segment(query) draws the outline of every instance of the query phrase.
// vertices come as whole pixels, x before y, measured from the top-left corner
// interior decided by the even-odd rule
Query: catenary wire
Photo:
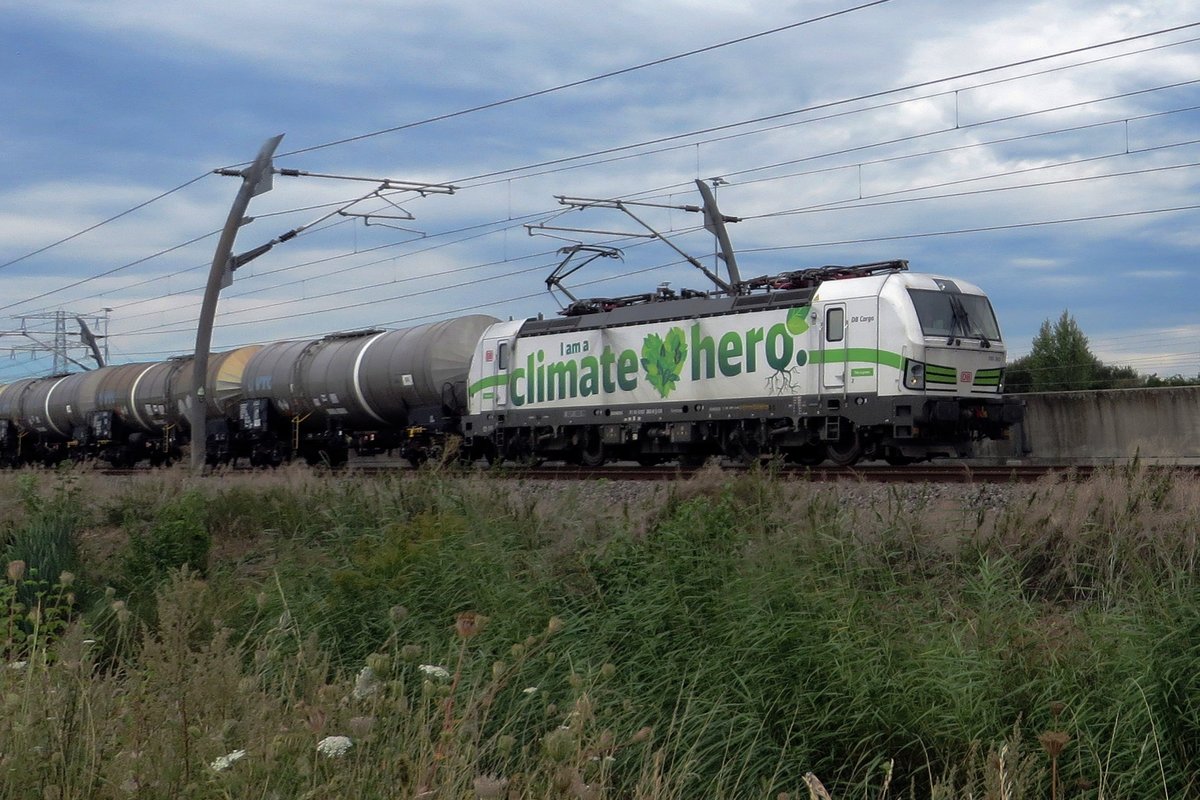
[[[917,87],[930,85],[967,76],[996,71],[1018,65],[1022,65],[1034,62],[1042,61],[1064,55],[1098,48],[1115,44],[1143,38],[1168,32],[1173,32],[1195,26],[1200,24],[1200,23],[1192,23],[1192,24],[1165,29],[1164,30],[1125,38],[1104,43],[1097,44],[1058,53],[1015,62],[997,67],[993,67],[962,74],[948,78],[943,78],[912,85]],[[1018,80],[1034,76],[1064,69],[1068,69],[1081,65],[1079,64],[1073,64],[1071,65],[1065,65],[1037,72],[1019,76],[1014,76],[1007,78],[998,79],[994,81],[984,82],[975,86],[963,87],[952,91],[954,92],[963,91],[999,83],[1007,82],[1013,80]],[[839,105],[852,102],[863,97],[875,97],[895,92],[901,91],[904,89],[892,89],[863,96],[837,101],[827,104],[823,104],[818,107],[827,107],[831,105]],[[942,132],[946,132],[957,129],[959,127],[974,127],[982,124],[1027,116],[1029,114],[1021,114],[995,120],[990,120],[983,123],[972,123],[965,126],[956,126],[956,128],[932,132],[922,135],[931,135]],[[37,297],[0,307],[0,311],[30,302],[35,299],[39,299],[55,292],[47,292]],[[753,120],[739,122],[724,126],[720,126],[721,129],[748,124],[759,121],[764,118],[757,118]],[[1154,91],[1163,88],[1170,88],[1171,84],[1165,87],[1157,87],[1154,89],[1139,90],[1139,92],[1132,92],[1121,95],[1117,95],[1112,97],[1120,97],[1150,91]],[[1143,51],[1134,51],[1130,53],[1117,54],[1113,56],[1109,56],[1102,59],[1096,59],[1095,61],[1105,60],[1115,58],[1136,54]],[[862,111],[873,110],[869,108],[843,112],[833,116],[838,116],[850,113],[858,113]],[[614,150],[620,150],[641,147],[640,143],[633,145],[624,145]],[[71,288],[101,276],[93,276],[93,278],[85,279],[70,286],[64,288]],[[1185,42],[1175,43],[1171,43],[1167,45],[1160,45],[1150,49],[1156,49],[1171,46],[1193,40],[1185,40]],[[105,276],[109,275],[116,271],[126,268],[133,265],[126,265],[123,267],[114,269],[104,273]],[[923,98],[911,98],[901,101],[895,101],[896,103],[909,102]],[[787,112],[784,115],[799,113],[807,109],[801,109]],[[163,197],[189,184],[185,184],[160,196]],[[1103,99],[1098,99],[1094,101],[1087,101],[1071,105],[1081,105],[1090,102],[1099,102]],[[519,171],[529,167],[518,167],[508,171]],[[151,256],[146,259],[141,259],[132,263],[137,264],[155,256]],[[469,182],[472,178],[460,179],[460,182]],[[585,157],[587,156],[572,156],[568,160]],[[503,173],[485,173],[485,177],[491,175],[501,174]],[[110,219],[115,219],[128,213],[128,211]],[[682,134],[679,136],[688,136],[695,135],[695,132],[688,134]],[[768,166],[756,168],[758,170],[772,168]],[[150,200],[138,207],[147,205],[154,200]],[[699,142],[697,143],[690,143],[686,146],[705,143]],[[611,152],[615,149],[610,149],[602,152]],[[169,252],[175,248],[170,248],[164,252]],[[548,162],[541,162],[538,166],[543,165]],[[950,94],[950,91],[938,94]],[[781,115],[772,115],[772,119]],[[198,177],[189,183],[194,182],[200,178]],[[1057,110],[1058,109],[1049,109],[1045,111]],[[1046,113],[1044,112],[1029,112],[1032,113]],[[800,123],[792,123],[795,124],[802,124],[805,120]],[[1094,62],[1082,62],[1085,64]],[[866,145],[869,147],[878,145]],[[277,212],[280,213],[291,213],[289,212]],[[99,224],[92,228],[99,227]],[[891,103],[883,105],[893,105]],[[679,137],[669,137],[673,139]],[[1111,98],[1102,98],[1105,99],[1113,99]],[[642,192],[639,195],[646,193]]]
[[[664,64],[783,32],[885,4],[891,0],[872,0],[872,1],[763,31],[632,66],[610,71],[593,76],[452,112],[445,113],[424,119],[283,153],[280,157],[302,154],[364,140],[511,104]]]
[[[298,155],[417,127],[519,102],[646,69],[769,36],[891,2],[891,0],[873,0],[865,3],[781,26],[665,57],[500,100],[388,128],[282,153],[278,157]],[[81,236],[187,187],[210,175],[210,170],[170,190],[75,233],[4,263],[0,263],[0,269],[16,264]]]

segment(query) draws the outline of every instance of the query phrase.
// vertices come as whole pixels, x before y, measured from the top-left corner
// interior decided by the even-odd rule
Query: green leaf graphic
[[[664,339],[657,334],[649,334],[645,337],[641,353],[641,360],[648,382],[665,398],[675,389],[681,377],[688,351],[685,335],[680,327],[671,328]]]
[[[807,316],[811,308],[806,306],[804,307],[794,307],[788,310],[785,323],[787,331],[793,335],[800,335],[807,331],[809,327],[807,320]]]

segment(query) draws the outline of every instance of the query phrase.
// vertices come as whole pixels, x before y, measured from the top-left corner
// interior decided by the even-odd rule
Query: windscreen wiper
[[[968,313],[964,305],[959,297],[954,295],[949,296],[952,308],[954,324],[960,326],[964,336],[970,338],[974,338],[971,332],[971,325]],[[980,332],[976,334],[982,348],[991,348],[990,342],[983,332]]]

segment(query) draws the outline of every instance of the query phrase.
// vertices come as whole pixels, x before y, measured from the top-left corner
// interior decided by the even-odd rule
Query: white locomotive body
[[[715,454],[750,459],[776,452],[801,463],[851,463],[861,458],[883,458],[895,463],[941,456],[967,456],[975,439],[1002,436],[1021,415],[1020,406],[999,396],[1006,351],[990,303],[979,287],[951,278],[907,272],[905,262],[807,270],[776,282],[782,287],[731,297],[659,295],[645,303],[550,320],[496,323],[484,332],[471,365],[464,432],[478,448],[495,447],[501,457],[563,458],[591,465],[618,458],[650,463],[671,459],[698,461]]]

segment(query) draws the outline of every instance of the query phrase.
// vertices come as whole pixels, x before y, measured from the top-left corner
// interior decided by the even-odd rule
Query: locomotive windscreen
[[[986,296],[931,290],[908,289],[925,336],[952,337],[956,336],[1001,341],[1000,331],[992,308]]]

